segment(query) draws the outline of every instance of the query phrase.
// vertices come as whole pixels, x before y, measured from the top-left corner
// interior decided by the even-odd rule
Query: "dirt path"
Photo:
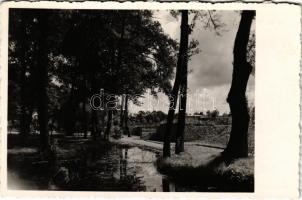
[[[215,147],[208,145],[203,144],[197,141],[193,141],[195,142],[185,142],[185,152],[188,153],[192,160],[191,162],[194,166],[201,165],[205,165],[222,151],[222,147]],[[163,147],[163,143],[162,142],[154,141],[147,140],[147,141],[141,139],[137,136],[127,137],[123,136],[120,140],[116,140],[112,139],[113,142],[116,143],[124,145],[136,146],[140,147],[159,152],[162,152]],[[172,142],[171,147],[172,156],[174,156],[173,151],[174,153],[174,148],[175,144],[173,143]]]

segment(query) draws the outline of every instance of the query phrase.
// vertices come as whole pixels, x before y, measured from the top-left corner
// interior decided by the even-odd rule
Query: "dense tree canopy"
[[[173,76],[173,69],[175,65],[175,53],[178,47],[178,43],[164,33],[160,23],[154,20],[152,11],[142,10],[127,11],[117,10],[104,11],[90,10],[48,10],[45,18],[49,23],[45,26],[47,33],[41,27],[41,10],[18,10],[12,13],[14,22],[10,29],[10,41],[9,45],[10,61],[9,73],[10,87],[9,93],[11,97],[15,94],[21,92],[21,96],[8,106],[17,112],[9,112],[13,115],[27,116],[30,121],[33,111],[38,108],[40,96],[35,91],[42,80],[39,74],[42,68],[38,58],[42,58],[42,48],[46,55],[44,62],[48,74],[47,79],[48,110],[49,117],[59,121],[66,126],[74,127],[75,123],[82,114],[79,110],[80,103],[87,104],[87,100],[95,93],[99,93],[100,89],[104,89],[105,93],[117,96],[124,94],[129,94],[129,100],[135,101],[149,89],[156,95],[156,91],[167,93],[172,89],[170,81]],[[62,119],[62,113],[71,117]],[[44,47],[40,45],[43,34]]]

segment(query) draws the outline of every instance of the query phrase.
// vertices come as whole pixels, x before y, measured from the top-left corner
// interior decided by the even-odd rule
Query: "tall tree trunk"
[[[87,119],[86,104],[86,98],[84,98],[82,103],[83,103],[82,107],[83,117],[83,126],[84,138],[87,138]]]
[[[233,74],[231,88],[228,95],[227,100],[229,104],[231,112],[232,118],[232,125],[229,142],[223,154],[225,156],[228,158],[248,157],[248,135],[249,115],[246,96],[245,94],[249,76],[252,70],[252,66],[247,62],[247,47],[252,21],[255,15],[255,11],[242,11],[242,15],[238,30],[235,41],[233,55],[234,53],[233,70]]]
[[[86,109],[87,95],[88,97],[87,92],[88,87],[87,78],[87,74],[85,73],[84,72],[82,76],[83,80],[83,85],[81,85],[81,89],[78,91],[80,92],[79,96],[81,96],[82,106],[82,126],[83,136],[86,140],[87,137],[88,127],[87,110]],[[81,68],[83,64],[80,59],[76,57],[76,64],[78,68]]]
[[[112,124],[112,109],[109,109],[107,112],[107,123],[104,138],[105,136],[105,140],[109,140],[109,136]]]
[[[91,116],[91,136],[92,136],[95,141],[97,137],[96,122],[96,114],[97,116],[96,110],[92,109]]]
[[[122,48],[124,44],[124,40],[125,28],[125,17],[122,17],[121,21],[122,19],[122,21],[120,33],[120,37],[118,41],[117,54],[117,65],[120,69],[121,68],[122,60],[122,49],[124,48]]]
[[[187,83],[188,53],[189,32],[188,17],[188,11],[182,11],[182,15],[183,23],[182,22],[183,35],[182,39],[184,44],[183,48],[183,57],[181,69],[182,73],[181,74],[180,98],[179,110],[177,128],[176,136],[175,153],[178,154],[184,151],[184,137],[185,123],[186,113],[187,93]]]
[[[48,23],[48,12],[43,10],[40,10],[37,17],[38,21],[38,26],[40,31],[40,35],[39,39],[38,44],[39,45],[37,74],[38,78],[37,89],[39,99],[38,100],[38,119],[40,131],[41,147],[43,149],[48,149],[49,147],[49,142],[48,119],[48,98],[47,94],[48,76],[48,57],[46,40],[48,31],[47,29]]]
[[[75,118],[75,105],[74,101],[75,93],[74,85],[72,83],[71,88],[71,90],[70,95],[68,99],[69,100],[65,102],[64,107],[64,128],[67,136],[71,136],[74,134],[75,128],[76,119]]]
[[[21,109],[20,122],[20,135],[24,137],[27,137],[29,132],[27,120],[28,114],[26,102],[26,74],[25,76],[26,70],[26,64],[25,60],[26,58],[25,51],[26,53],[25,48],[21,48],[23,49],[21,50],[23,55],[21,58],[21,65],[20,84],[20,97],[21,95],[20,102]],[[22,41],[23,44],[21,44],[22,46],[25,45]],[[25,37],[25,36],[26,35],[22,36]]]
[[[122,56],[123,56],[122,52],[124,43],[125,25],[125,17],[122,12],[121,14],[122,14],[121,24],[120,37],[118,42],[117,53],[118,51],[117,58],[117,67],[118,69],[122,69]],[[124,127],[125,118],[126,112],[127,111],[123,110],[125,105],[125,110],[127,105],[126,98],[128,98],[123,95],[125,94],[122,94],[121,110],[120,115],[120,126],[121,128]]]
[[[95,141],[97,136],[96,134],[97,134],[96,128],[97,112],[95,109],[92,109],[91,112],[91,135]],[[96,82],[96,78],[94,73],[92,73],[90,74],[91,86],[91,94],[96,94],[97,90]]]
[[[123,128],[124,126],[124,105],[125,95],[121,95],[121,103],[120,118],[120,127]]]
[[[26,11],[22,11],[21,14],[22,22],[20,42],[20,60],[21,64],[20,79],[20,97],[21,95],[20,102],[21,109],[20,122],[20,135],[24,137],[25,138],[27,137],[30,131],[30,124],[32,117],[32,109],[27,99],[26,88],[27,87],[28,87],[26,79],[26,72],[27,60],[26,62],[27,57],[26,52],[27,52],[25,39],[27,35],[26,32],[26,28],[27,18]]]
[[[130,131],[128,125],[128,95],[126,95],[125,100],[125,106],[124,117],[125,129],[124,127],[125,133],[126,135],[127,133],[128,137],[131,137]]]
[[[167,118],[167,122],[166,127],[164,138],[163,155],[163,157],[170,157],[171,154],[170,149],[170,141],[171,133],[170,133],[173,123],[174,116],[177,102],[181,76],[181,68],[183,65],[184,56],[187,52],[186,51],[186,47],[188,42],[185,41],[186,34],[188,34],[187,32],[187,28],[188,20],[183,13],[189,12],[186,9],[186,11],[182,11],[181,28],[180,41],[180,45],[178,57],[178,58],[175,81],[172,90],[170,97],[170,101],[169,110]]]

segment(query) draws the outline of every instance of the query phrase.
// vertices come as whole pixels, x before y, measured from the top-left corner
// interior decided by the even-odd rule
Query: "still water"
[[[81,151],[72,158],[66,159],[57,163],[55,170],[49,170],[49,165],[45,164],[45,170],[43,170],[43,165],[33,166],[32,162],[28,162],[28,166],[21,160],[29,155],[20,157],[20,154],[10,154],[8,161],[9,168],[14,169],[14,174],[18,174],[19,177],[26,181],[21,188],[25,189],[52,190],[87,191],[147,191],[152,192],[161,191],[165,192],[182,191],[214,192],[215,191],[238,191],[243,190],[237,187],[233,188],[229,188],[230,185],[219,181],[211,181],[208,179],[202,179],[194,183],[190,180],[186,183],[182,180],[173,180],[157,171],[156,161],[159,155],[158,153],[137,147],[128,147],[117,145],[98,145],[98,146]],[[9,185],[12,185],[13,179],[9,178]],[[20,179],[14,183],[23,183]],[[14,155],[18,155],[16,158]]]
[[[159,156],[158,153],[137,147],[124,147],[117,145],[111,145],[101,148],[98,147],[97,151],[89,150],[82,160],[84,160],[85,165],[81,167],[78,165],[74,165],[69,167],[71,174],[69,175],[76,174],[74,183],[68,188],[63,188],[61,189],[87,191],[147,191],[152,192],[161,191],[165,192],[192,191],[200,191],[198,192],[207,191],[207,192],[214,191],[222,191],[226,189],[221,187],[221,184],[224,185],[219,181],[200,180],[196,182],[179,180],[173,180],[157,171],[156,161]],[[72,173],[73,170],[76,173]]]
[[[78,167],[75,166],[74,170],[70,170],[75,172],[76,176],[75,183],[68,189],[75,190],[105,191],[163,191],[162,181],[168,178],[157,171],[155,162],[158,156],[156,153],[136,147],[132,147],[130,148],[115,145],[108,147],[104,150],[92,151],[84,157],[85,165],[82,170]]]

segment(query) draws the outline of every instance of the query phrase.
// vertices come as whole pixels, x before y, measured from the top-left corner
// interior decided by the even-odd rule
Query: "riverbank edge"
[[[119,139],[115,139],[111,138],[110,141],[111,144],[114,144],[127,147],[137,147],[141,148],[145,150],[151,151],[155,153],[161,153],[162,151],[162,147],[159,145],[150,145],[139,142],[134,142],[126,141]]]
[[[221,183],[221,186],[224,187],[224,191],[254,192],[254,159],[251,157],[242,159],[238,159],[229,165],[222,163],[215,167],[209,167],[209,161],[214,159],[217,154],[210,153],[212,154],[198,153],[201,155],[192,154],[185,152],[178,155],[172,154],[172,157],[164,159],[160,155],[158,158],[154,163],[159,172],[166,175],[170,178],[182,183],[196,185],[206,181],[207,183],[212,182],[216,185]],[[114,144],[126,147],[137,147],[157,153],[161,155],[162,149],[162,144],[154,142],[141,140],[137,138],[131,138],[125,137],[124,139],[118,140],[112,138],[108,141],[99,140],[95,141],[87,139],[78,142],[83,145],[76,145],[80,148],[73,148],[71,152],[70,149],[58,148],[57,151],[57,155],[60,159],[68,160],[76,154],[90,147],[96,147],[100,145],[109,145]],[[24,153],[33,153],[37,155],[38,151],[29,151],[29,149],[23,149]],[[49,165],[42,160],[41,164],[47,166]],[[10,149],[10,154],[14,154],[13,149]],[[172,145],[171,152],[173,152],[174,146]],[[68,159],[64,156],[68,155]],[[229,188],[225,188],[226,184]]]
[[[220,182],[227,185],[227,187],[231,188],[236,191],[236,187],[239,191],[248,192],[254,192],[254,169],[252,169],[250,165],[254,168],[254,162],[253,158],[244,158],[236,160],[232,163],[228,165],[222,162],[215,166],[211,166],[211,160],[203,164],[196,164],[189,153],[183,153],[180,155],[173,155],[168,158],[159,157],[157,161],[157,167],[160,172],[167,175],[172,178],[185,183],[189,182],[193,183],[197,183],[206,180],[210,182]]]
[[[252,157],[236,159],[231,163],[227,165],[226,163],[222,162],[212,167],[211,162],[220,155],[216,153],[211,155],[199,156],[203,161],[197,160],[189,152],[184,152],[179,155],[173,154],[168,158],[164,158],[161,156],[158,158],[155,164],[159,172],[168,176],[176,180],[186,183],[186,182],[197,183],[201,180],[205,180],[215,182],[222,182],[223,184],[227,184],[234,190],[250,192],[254,192],[254,158]],[[109,142],[116,144],[124,146],[133,147],[139,147],[153,152],[162,153],[162,144],[139,140],[112,140]],[[173,144],[171,150],[173,153]]]

